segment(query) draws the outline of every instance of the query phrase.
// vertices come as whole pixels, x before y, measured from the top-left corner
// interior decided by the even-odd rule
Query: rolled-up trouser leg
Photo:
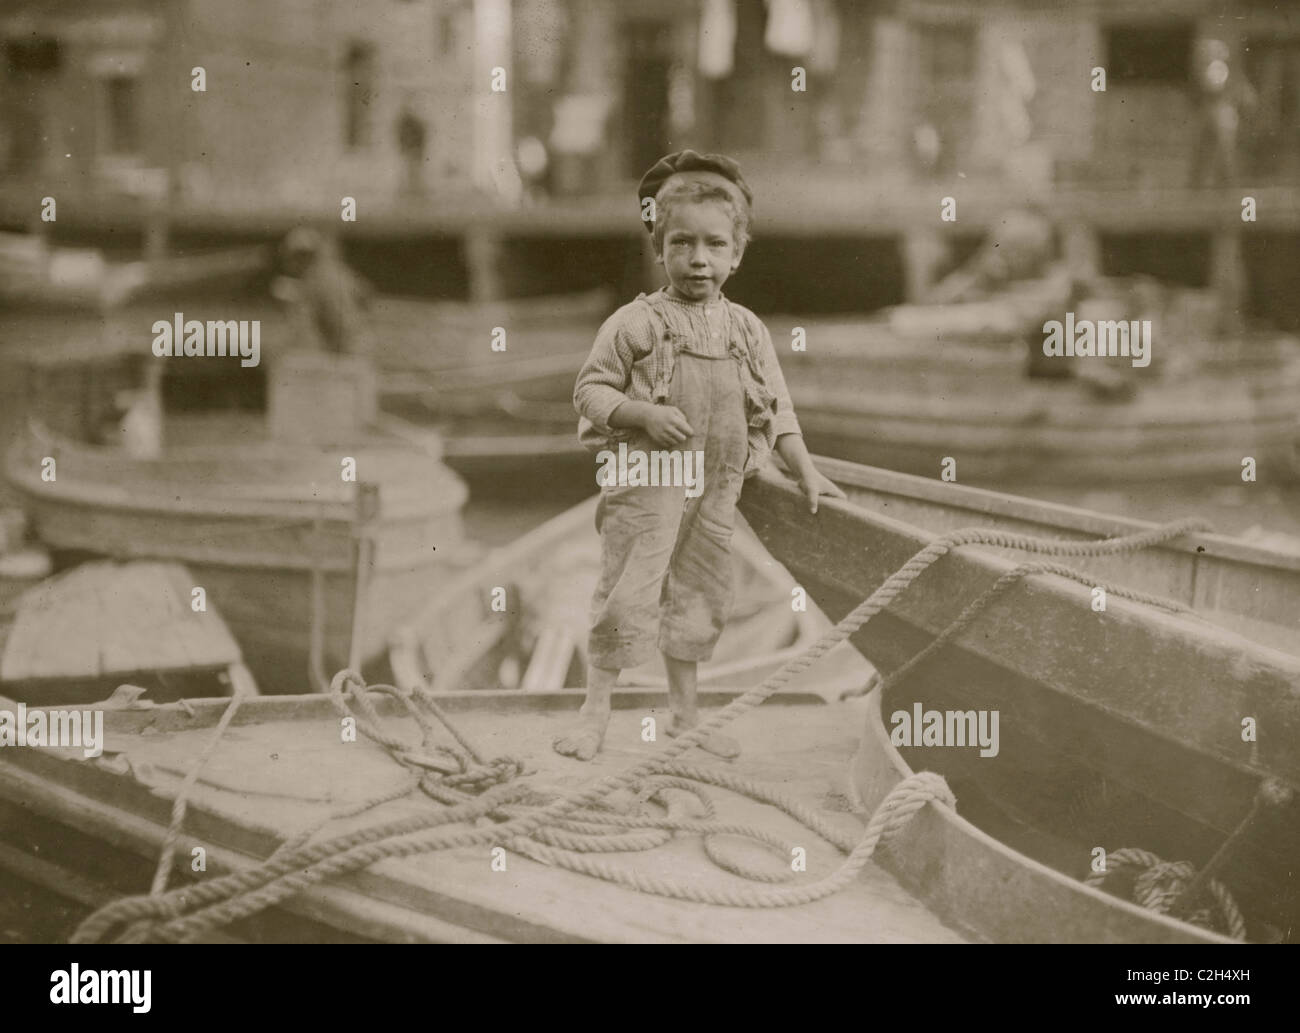
[[[592,599],[588,657],[594,666],[620,670],[640,665],[654,657],[662,587],[672,556],[682,517],[685,492],[683,488],[636,486],[603,488],[597,507],[596,523],[602,544],[601,575]]]
[[[731,612],[734,592],[734,561],[730,549],[735,522],[735,505],[743,478],[740,466],[727,466],[711,471],[704,493],[699,498],[687,499],[677,540],[663,585],[659,637],[659,650],[676,659],[700,662],[709,660]]]

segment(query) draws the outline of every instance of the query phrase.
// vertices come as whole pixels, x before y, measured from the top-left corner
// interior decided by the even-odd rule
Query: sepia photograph
[[[151,1011],[146,954],[68,953],[84,945],[473,943],[1108,944],[1117,949],[1300,941],[1300,3],[1264,0],[2,0],[0,36],[0,944],[64,946],[40,1000]],[[1096,985],[1109,1006],[1249,1007],[1249,967],[1209,967],[1128,961]]]

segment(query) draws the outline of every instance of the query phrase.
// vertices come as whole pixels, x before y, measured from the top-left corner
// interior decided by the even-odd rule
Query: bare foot
[[[585,706],[579,712],[579,720],[574,727],[554,739],[553,748],[559,754],[572,757],[581,761],[590,761],[600,749],[609,719],[609,711],[587,712]]]
[[[733,759],[741,753],[740,743],[735,739],[717,732],[712,732],[697,743],[700,748],[723,759]],[[685,734],[698,725],[698,719],[688,722],[676,716],[671,716],[665,732],[672,738]]]

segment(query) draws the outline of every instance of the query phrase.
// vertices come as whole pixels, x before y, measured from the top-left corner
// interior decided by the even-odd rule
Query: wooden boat
[[[573,501],[585,497],[591,484],[592,456],[577,442],[577,419],[571,400],[574,380],[587,355],[585,351],[523,359],[505,358],[462,368],[420,372],[389,372],[380,377],[380,403],[385,412],[415,424],[435,428],[443,440],[444,461],[469,482],[475,496],[518,493],[525,496],[545,484],[549,493],[562,485],[575,485]]]
[[[1265,646],[1300,653],[1300,549],[1259,545],[1221,534],[1199,533],[1170,541],[1131,555],[1072,558],[1067,562],[1104,582],[1118,584],[1180,602],[1216,623]],[[835,460],[818,460],[820,468],[840,486],[854,505],[937,534],[970,527],[986,527],[1035,536],[1083,540],[1122,536],[1149,530],[1157,525],[1143,521]],[[1007,551],[1006,556],[1024,558],[1022,553]]]
[[[1186,343],[1155,354],[1153,367],[1121,370],[1109,359],[1104,382],[1086,365],[1077,379],[1032,379],[1025,376],[1025,349],[1006,334],[981,341],[958,335],[917,339],[901,335],[888,319],[805,323],[807,351],[781,350],[782,367],[806,438],[814,449],[827,455],[933,477],[946,456],[954,459],[960,480],[989,487],[1046,485],[1232,481],[1247,455],[1281,476],[1300,476],[1300,347],[1286,337]],[[540,352],[530,347],[527,359],[506,359],[439,371],[437,378],[401,370],[384,378],[384,407],[415,420],[437,420],[448,438],[449,462],[468,475],[535,461],[539,452],[553,463],[582,456],[570,432],[572,386],[586,352]],[[774,340],[789,340],[789,319],[770,321]]]
[[[1300,811],[1293,798],[1300,776],[1300,657],[1261,644],[1195,615],[1168,611],[1111,594],[1104,612],[1094,611],[1091,585],[1052,574],[1029,575],[1004,592],[965,630],[891,684],[888,677],[937,638],[966,607],[1026,555],[966,546],[945,556],[851,638],[886,679],[879,707],[898,731],[913,710],[1000,713],[1001,744],[995,757],[972,749],[910,746],[889,754],[879,731],[869,727],[855,784],[865,806],[907,768],[940,772],[955,792],[959,817],[929,814],[898,871],[938,907],[959,907],[958,920],[998,937],[1015,934],[1025,908],[1046,908],[1082,922],[1083,938],[1113,939],[1127,936],[1075,879],[1088,873],[1094,849],[1141,848],[1166,860],[1205,865],[1240,825],[1265,787],[1276,806],[1262,807],[1215,872],[1245,913],[1250,939],[1293,938],[1300,905],[1295,859],[1300,848]],[[1067,521],[1050,507],[1007,507],[1005,498],[960,492],[917,492],[911,483],[841,464],[825,464],[857,501],[828,501],[813,519],[793,485],[772,469],[748,483],[740,507],[760,539],[833,620],[842,617],[935,537],[924,518],[937,530],[968,523],[1036,527],[1062,524],[1065,538],[1099,535],[1122,528],[1097,526],[1089,513]],[[1295,564],[1206,535],[1187,535],[1175,545],[1104,568],[1129,588],[1155,588],[1218,617],[1235,612],[1242,629],[1271,640],[1296,616]],[[1090,579],[1103,577],[1096,561],[1065,559]],[[1265,600],[1258,611],[1248,600],[1252,589]]]
[[[1023,345],[982,346],[961,339],[907,340],[898,338],[885,322],[806,325],[807,351],[781,353],[781,363],[809,447],[825,455],[935,477],[945,457],[954,458],[959,480],[990,487],[1074,484],[1231,481],[1240,475],[1242,458],[1249,456],[1283,476],[1296,476],[1300,433],[1300,349],[1289,339],[1249,340],[1213,352],[1189,347],[1187,355],[1161,355],[1158,340],[1152,367],[1119,369],[1119,360],[1063,359],[1077,364],[1100,361],[1115,371],[1115,381],[1136,390],[1132,398],[1116,397],[1114,390],[1100,391],[1093,378],[1027,379]],[[773,340],[789,339],[781,324],[773,323]]]
[[[545,359],[589,346],[596,329],[615,307],[607,290],[600,289],[566,295],[554,295],[478,303],[386,296],[376,299],[372,306],[377,364],[386,371],[445,371],[485,364],[492,359]],[[505,329],[504,351],[492,351],[495,329]]]
[[[418,604],[465,545],[458,513],[466,498],[465,486],[431,454],[405,441],[372,431],[335,446],[269,439],[256,416],[228,414],[168,418],[166,450],[156,459],[134,458],[120,449],[91,445],[35,427],[8,451],[5,469],[10,485],[19,493],[38,539],[54,549],[129,559],[154,559],[184,563],[227,619],[258,679],[295,691],[315,686],[308,678],[309,654],[318,653],[317,669],[380,657],[390,629]],[[356,484],[343,481],[342,457],[356,459]],[[57,480],[42,479],[44,457],[56,460]]]
[[[43,240],[32,235],[0,233],[0,304],[6,307],[65,311],[69,309],[108,310],[167,291],[194,287],[236,289],[249,285],[270,263],[270,249],[257,246],[229,248],[214,252],[172,255],[160,260],[109,261],[96,249],[52,247]]]
[[[201,609],[194,609],[195,577],[179,564],[97,562],[85,564],[38,582],[23,593],[8,612],[0,613],[0,687],[7,696],[31,703],[85,703],[106,699],[122,682],[134,682],[155,701],[257,691],[238,646],[217,609],[203,598]]]
[[[574,502],[586,496],[594,484],[594,457],[577,441],[576,420],[568,422],[572,425],[529,426],[509,417],[485,416],[433,424],[444,439],[443,458],[447,465],[466,480],[474,497],[529,497],[540,491],[560,500]]]
[[[599,574],[599,540],[594,529],[596,497],[592,497],[496,551],[449,584],[436,590],[427,604],[391,635],[389,660],[398,684],[407,688],[418,685],[435,691],[513,688],[526,692],[549,691],[585,685],[588,605]],[[702,686],[748,688],[811,645],[828,624],[815,610],[792,610],[792,583],[743,527],[735,534],[736,603],[713,660],[700,666]],[[864,687],[872,670],[846,645],[792,686],[834,697],[841,691]],[[621,673],[620,686],[639,689],[667,687],[661,660]]]
[[[506,872],[494,872],[486,845],[387,859],[277,903],[268,910],[202,936],[285,943],[369,941],[536,942],[959,942],[960,938],[879,869],[870,866],[848,888],[831,897],[793,907],[753,910],[653,896],[506,852]],[[80,914],[147,885],[167,827],[172,796],[228,703],[217,700],[105,711],[105,738],[113,754],[87,761],[78,750],[0,750],[0,866],[10,878],[70,899]],[[178,864],[171,886],[189,884],[191,849],[205,849],[208,879],[252,866],[289,838],[343,808],[399,789],[409,776],[378,744],[364,737],[340,745],[338,713],[330,699],[317,695],[245,700],[189,796],[183,864]],[[651,756],[663,745],[641,740],[642,718],[664,713],[662,693],[618,693],[606,750],[589,766],[554,755],[549,740],[572,716],[573,698],[555,693],[473,692],[440,696],[441,705],[465,735],[489,748],[507,750],[532,767],[526,779],[539,795],[564,792]],[[749,714],[737,729],[749,751],[725,770],[774,785],[851,840],[861,836],[862,821],[844,810],[845,771],[857,737],[843,704],[828,704],[815,696],[788,694]],[[697,837],[681,835],[653,850],[597,855],[610,866],[706,889],[750,885],[715,867],[701,852]],[[809,880],[823,877],[844,858],[786,815],[730,792],[706,787],[721,821],[758,824],[807,848]],[[367,823],[438,811],[441,806],[417,793],[379,806],[365,815]],[[419,740],[414,721],[398,718],[391,699],[375,699],[391,733]],[[788,867],[788,859],[763,853],[744,859],[775,870]]]

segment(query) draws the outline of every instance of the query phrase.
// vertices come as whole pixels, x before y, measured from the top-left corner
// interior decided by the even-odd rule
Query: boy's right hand
[[[663,446],[675,446],[681,444],[693,433],[693,429],[680,409],[666,405],[652,405],[643,417],[643,428],[653,443]]]

